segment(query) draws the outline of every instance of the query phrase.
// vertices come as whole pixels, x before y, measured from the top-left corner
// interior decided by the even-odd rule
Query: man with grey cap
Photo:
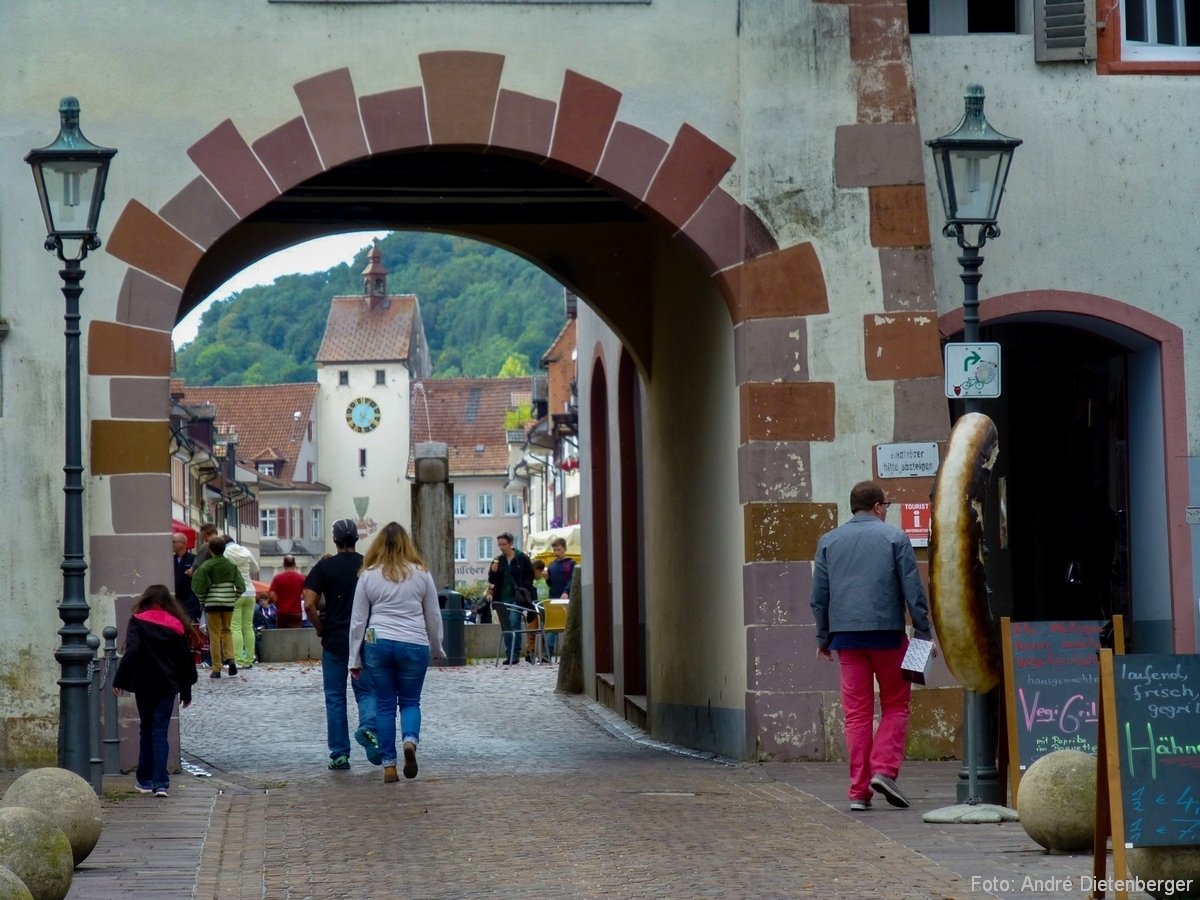
[[[317,562],[305,578],[303,596],[306,613],[322,641],[322,673],[327,722],[327,741],[330,758],[328,768],[332,770],[349,770],[351,749],[348,725],[346,693],[349,657],[349,629],[355,589],[364,557],[354,549],[359,535],[355,522],[350,519],[338,519],[332,526],[333,540],[338,552]],[[376,707],[373,685],[365,669],[361,676],[351,681],[358,710],[359,726],[354,737],[363,747],[370,762],[379,766],[382,760],[375,731]],[[324,609],[318,609],[318,600],[324,596]]]

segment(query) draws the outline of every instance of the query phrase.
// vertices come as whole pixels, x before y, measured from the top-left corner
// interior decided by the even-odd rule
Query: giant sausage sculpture
[[[959,419],[952,430],[945,459],[938,474],[932,501],[929,588],[931,612],[940,647],[949,670],[966,689],[981,693],[989,692],[1000,680],[1001,666],[997,635],[989,604],[984,563],[984,505],[992,468],[998,453],[998,431],[989,416],[970,412]]]

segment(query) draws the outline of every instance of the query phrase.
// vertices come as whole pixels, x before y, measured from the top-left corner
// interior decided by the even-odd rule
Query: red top
[[[301,598],[305,580],[305,576],[295,569],[283,571],[275,575],[270,584],[270,590],[274,597],[278,613],[297,616],[301,614]]]

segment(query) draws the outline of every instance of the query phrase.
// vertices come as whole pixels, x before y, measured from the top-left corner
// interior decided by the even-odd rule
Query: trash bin
[[[466,664],[465,649],[465,613],[462,593],[446,588],[439,591],[438,595],[443,627],[443,648],[446,654],[446,660],[440,665],[447,666],[461,666]]]

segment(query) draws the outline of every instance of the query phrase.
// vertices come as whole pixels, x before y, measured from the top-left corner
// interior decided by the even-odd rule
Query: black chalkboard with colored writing
[[[1135,655],[1113,656],[1113,701],[1120,803],[1123,810],[1123,838],[1125,847],[1200,845],[1200,655]]]
[[[1022,773],[1037,759],[1055,750],[1074,749],[1095,754],[1097,741],[1099,677],[1097,654],[1105,622],[1093,620],[1014,622],[1005,617],[1001,624],[1003,655],[1008,769],[1011,794],[1015,805]],[[1114,619],[1118,650],[1123,650],[1123,622],[1119,616]]]

